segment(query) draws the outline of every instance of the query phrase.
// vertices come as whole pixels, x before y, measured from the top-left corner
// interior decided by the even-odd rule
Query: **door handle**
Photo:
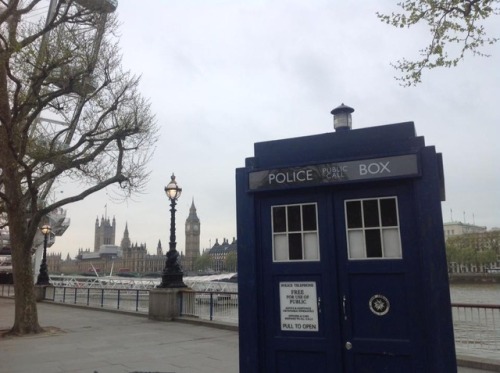
[[[345,343],[345,346],[346,350],[351,350],[353,346],[352,347],[352,343],[348,341],[348,342]]]
[[[342,300],[342,305],[344,317],[344,320],[347,321],[348,317],[347,318],[346,303],[346,297],[344,294]]]

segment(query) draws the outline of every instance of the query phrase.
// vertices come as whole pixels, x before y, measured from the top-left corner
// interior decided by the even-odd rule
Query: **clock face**
[[[194,225],[193,228],[194,231],[198,231],[199,228],[198,225]]]
[[[191,226],[192,225],[188,224],[186,226],[186,231],[190,231],[191,230]]]

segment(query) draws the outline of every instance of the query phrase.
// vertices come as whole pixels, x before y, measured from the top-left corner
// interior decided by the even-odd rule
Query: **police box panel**
[[[259,266],[262,276],[262,281],[259,285],[265,299],[261,311],[264,324],[261,331],[264,335],[264,343],[261,347],[262,356],[267,356],[265,360],[267,371],[289,372],[290,365],[316,371],[334,371],[334,367],[341,361],[339,317],[337,297],[331,295],[337,291],[335,276],[330,269],[333,258],[329,251],[333,247],[327,243],[328,233],[329,196],[318,194],[318,189],[314,188],[313,192],[265,193],[256,197],[259,214],[258,223],[262,230],[256,254],[262,259]]]
[[[339,285],[339,293],[342,299],[342,340],[345,364],[349,367],[349,371],[362,372],[382,371],[387,372],[420,372],[425,370],[425,353],[422,344],[423,332],[425,325],[425,312],[418,305],[424,306],[425,295],[419,287],[418,278],[421,274],[418,241],[413,228],[417,223],[413,203],[412,180],[400,180],[382,184],[377,183],[367,186],[357,186],[346,188],[338,188],[334,193],[334,202],[333,207],[335,240],[337,249]]]

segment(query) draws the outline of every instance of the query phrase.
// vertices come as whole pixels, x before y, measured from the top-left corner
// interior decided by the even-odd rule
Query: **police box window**
[[[319,260],[319,245],[317,223],[317,206],[314,202],[309,204],[301,204],[274,206],[272,208],[273,253],[273,261],[315,261]]]
[[[349,259],[373,259],[382,258],[397,259],[402,257],[397,200],[396,196],[395,197],[381,198],[350,200],[345,200],[345,213],[347,232],[348,251]]]

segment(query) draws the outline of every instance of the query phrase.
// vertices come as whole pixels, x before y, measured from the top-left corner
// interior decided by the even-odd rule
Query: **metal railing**
[[[0,297],[14,297],[15,293],[14,292],[14,286],[11,284],[0,284]]]
[[[182,291],[180,299],[180,314],[183,316],[193,317],[213,321],[219,321],[238,325],[238,293],[234,292],[211,292],[205,291],[201,292],[187,291]]]
[[[498,352],[500,349],[500,305],[475,304],[456,303],[452,305],[452,310],[455,339],[455,345],[458,353],[488,357],[498,358]]]
[[[500,305],[453,303],[452,308],[456,350],[458,354],[498,359],[498,352],[500,348]],[[122,310],[147,314],[149,309],[149,289],[86,288],[61,286],[46,287],[45,299],[50,301],[71,304],[83,305],[91,307]],[[190,291],[181,291],[179,299],[180,315],[200,319],[229,323],[234,325],[238,324],[238,292]],[[14,297],[14,285],[0,285],[0,297]]]
[[[85,305],[91,307],[114,309],[128,311],[133,311],[141,313],[148,313],[149,305],[149,291],[138,289],[125,289],[103,288],[99,289],[93,288],[63,287],[57,287],[54,286],[46,288],[45,299],[57,302],[79,305]]]

